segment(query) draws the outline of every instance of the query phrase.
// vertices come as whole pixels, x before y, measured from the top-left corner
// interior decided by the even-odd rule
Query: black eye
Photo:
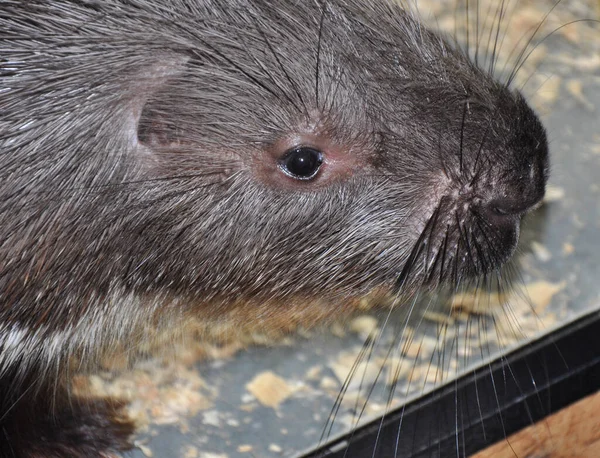
[[[300,146],[287,151],[279,161],[279,167],[285,174],[293,178],[301,180],[309,180],[315,177],[323,161],[323,155],[321,151],[310,147]]]

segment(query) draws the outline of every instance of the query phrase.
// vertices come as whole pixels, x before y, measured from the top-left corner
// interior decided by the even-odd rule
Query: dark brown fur
[[[273,326],[291,321],[313,322],[350,310],[353,301],[378,288],[408,293],[424,285],[433,288],[492,272],[510,257],[517,243],[520,217],[542,198],[547,175],[547,149],[544,129],[521,95],[495,79],[397,5],[380,1],[291,2],[196,0],[70,1],[9,1],[0,3],[0,372],[2,456],[37,457],[48,439],[48,456],[91,456],[121,449],[131,426],[121,423],[105,428],[102,401],[69,410],[56,374],[64,373],[72,356],[91,364],[116,341],[134,347],[150,328],[175,326],[192,313],[205,321],[234,320],[240,325]],[[307,145],[323,152],[324,164],[313,180],[296,180],[282,173],[277,162],[290,148]]]

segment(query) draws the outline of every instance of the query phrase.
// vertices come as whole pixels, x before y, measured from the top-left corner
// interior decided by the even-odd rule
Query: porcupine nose
[[[488,220],[492,224],[503,226],[510,224],[518,223],[523,215],[537,206],[541,201],[545,193],[545,188],[548,176],[549,164],[548,147],[545,130],[534,113],[522,97],[518,95],[515,106],[508,103],[507,107],[512,111],[512,119],[516,120],[507,132],[506,150],[498,155],[496,161],[490,163],[489,181],[479,188],[479,210]]]

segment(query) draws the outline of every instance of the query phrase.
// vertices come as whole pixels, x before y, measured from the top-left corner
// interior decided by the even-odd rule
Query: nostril
[[[524,212],[529,206],[514,199],[504,198],[498,198],[491,200],[488,204],[488,208],[495,214],[503,216],[519,214]]]
[[[496,204],[491,204],[490,203],[489,208],[491,211],[491,212],[501,216],[509,215],[511,213]]]
[[[487,204],[484,204],[488,211],[497,216],[519,216],[525,213],[533,207],[540,200],[537,196],[534,198],[523,196],[503,196],[494,198],[488,201]]]

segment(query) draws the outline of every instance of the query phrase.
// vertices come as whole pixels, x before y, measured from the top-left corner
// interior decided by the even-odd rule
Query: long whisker
[[[333,406],[329,414],[325,425],[324,426],[320,437],[318,443],[320,445],[330,437],[335,421],[343,400],[359,365],[362,361],[365,355],[372,344],[372,340],[369,336],[363,344],[360,352],[353,364],[340,390],[339,391]]]
[[[404,266],[395,284],[397,290],[401,290],[406,283],[418,257],[420,255],[427,245],[428,233],[433,222],[437,218],[440,211],[440,206],[437,206],[433,214],[429,219],[419,237],[414,245]]]
[[[546,13],[542,19],[532,33],[520,52],[515,61],[515,65],[508,78],[507,79],[506,86],[508,87],[511,85],[514,78],[524,63],[541,42],[543,42],[550,34],[545,37],[535,46],[527,54],[527,49],[536,37],[538,33],[546,22],[548,18],[555,8],[560,4],[562,0],[558,0]]]

